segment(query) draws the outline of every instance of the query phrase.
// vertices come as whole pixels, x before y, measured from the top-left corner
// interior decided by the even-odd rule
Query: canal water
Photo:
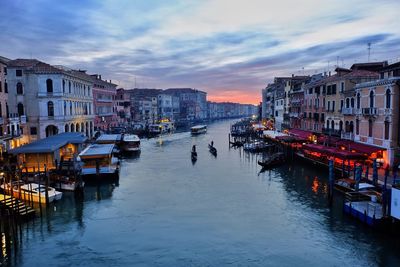
[[[229,148],[228,143],[229,126],[234,121],[224,121],[209,125],[207,134],[192,137],[188,132],[142,141],[142,152],[139,157],[123,160],[119,182],[86,186],[83,199],[77,198],[72,194],[65,194],[63,199],[50,207],[46,215],[26,224],[17,250],[8,251],[8,265],[15,266],[400,266],[400,242],[398,238],[377,232],[342,214],[342,201],[339,197],[332,208],[327,207],[327,172],[301,162],[296,162],[262,173],[257,163],[259,156],[245,153],[241,150]],[[197,145],[198,161],[193,165],[189,155],[192,145]],[[217,158],[210,154],[207,146],[212,140],[218,151]]]

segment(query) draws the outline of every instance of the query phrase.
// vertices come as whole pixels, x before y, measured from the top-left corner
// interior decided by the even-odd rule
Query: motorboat
[[[62,197],[62,192],[56,191],[55,188],[43,185],[44,184],[30,183],[24,183],[20,181],[11,183],[7,183],[0,185],[1,188],[8,194],[12,193],[13,197],[26,201],[29,201],[39,203],[46,203],[46,191],[47,189],[48,200],[48,204],[56,200],[60,200]]]
[[[86,148],[79,154],[78,159],[82,162],[82,166],[81,175],[107,174],[112,175],[118,173],[119,169],[119,162],[118,158],[114,156],[113,152],[114,150],[114,144],[92,144]]]
[[[125,152],[138,152],[141,150],[140,145],[140,140],[138,136],[133,134],[124,134],[122,141],[122,150]]]
[[[192,127],[191,128],[191,133],[192,135],[196,135],[204,133],[208,132],[207,131],[207,125],[197,125]]]

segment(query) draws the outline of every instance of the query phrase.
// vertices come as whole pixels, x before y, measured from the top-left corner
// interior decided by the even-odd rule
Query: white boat
[[[172,122],[160,122],[162,123],[154,124],[150,124],[149,127],[149,133],[152,134],[157,135],[174,132],[175,128],[174,123]]]
[[[195,135],[205,133],[207,132],[207,125],[197,125],[192,127],[191,128],[191,134]]]
[[[82,175],[105,174],[118,174],[119,159],[113,156],[114,144],[92,144],[86,148],[80,153],[78,158],[82,163],[82,168],[81,173]]]
[[[77,188],[85,186],[83,181],[79,182],[77,181],[73,178],[66,176],[59,176],[57,179],[52,182],[52,186],[57,189],[59,190],[66,191],[75,191]]]
[[[123,151],[128,152],[135,152],[140,151],[140,140],[138,136],[137,135],[129,134],[124,134],[122,143],[122,147]]]
[[[22,182],[13,182],[10,186],[10,183],[3,184],[0,186],[7,194],[11,194],[11,190],[14,197],[26,201],[31,201],[37,203],[46,203],[46,186],[42,184],[33,183],[29,183],[25,184]],[[56,200],[60,200],[62,197],[62,192],[57,191],[52,187],[47,187],[48,197],[48,204]],[[11,189],[12,186],[12,191]]]

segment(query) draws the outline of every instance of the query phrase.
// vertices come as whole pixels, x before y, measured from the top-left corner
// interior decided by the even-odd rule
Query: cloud
[[[400,1],[344,0],[330,0],[324,1],[306,0],[299,4],[289,0],[271,1],[262,0],[242,1],[220,0],[189,1],[177,0],[170,1],[154,0],[145,1],[113,0],[60,1],[56,4],[49,0],[25,1],[4,1],[0,10],[0,26],[3,30],[0,40],[0,51],[10,58],[33,57],[50,63],[88,70],[93,73],[99,73],[126,88],[136,85],[150,87],[192,87],[206,90],[213,100],[234,94],[237,99],[253,98],[253,104],[259,101],[261,89],[276,76],[307,73],[312,74],[317,71],[324,71],[340,62],[348,66],[367,59],[367,43],[371,43],[371,59],[384,60],[399,57],[400,24],[397,13],[400,7]]]

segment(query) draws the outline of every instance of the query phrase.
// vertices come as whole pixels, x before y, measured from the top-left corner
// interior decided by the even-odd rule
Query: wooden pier
[[[15,198],[8,195],[0,194],[0,205],[5,208],[9,210],[18,217],[25,218],[33,217],[35,215],[35,211],[32,207],[28,206],[23,202]]]

